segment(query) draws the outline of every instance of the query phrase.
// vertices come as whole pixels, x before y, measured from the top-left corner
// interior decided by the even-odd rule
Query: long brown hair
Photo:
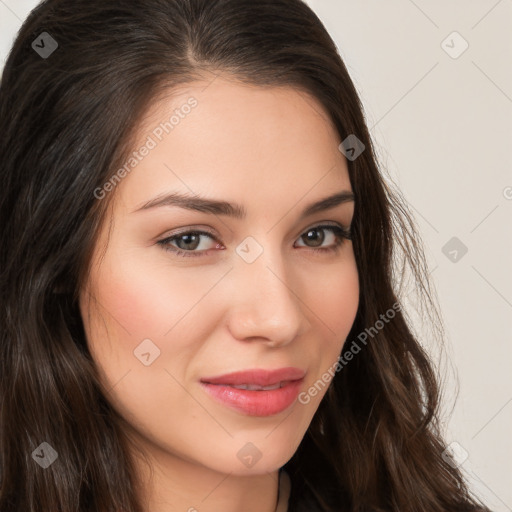
[[[346,345],[368,333],[364,348],[336,374],[300,446],[285,467],[293,482],[289,511],[418,511],[439,512],[472,510],[479,504],[470,494],[456,465],[449,463],[438,425],[439,390],[433,366],[412,330],[401,306],[383,329],[370,329],[399,299],[403,264],[409,266],[423,301],[435,312],[425,260],[412,218],[401,195],[381,175],[357,93],[335,45],[316,15],[302,0],[46,0],[33,10],[21,27],[6,62],[0,86],[1,230],[0,239],[1,298],[0,349],[0,511],[142,512],[124,419],[109,405],[88,349],[77,303],[97,234],[113,194],[99,202],[93,192],[106,183],[124,160],[140,119],[158,95],[200,77],[203,72],[226,72],[249,84],[264,86],[289,86],[312,94],[328,111],[342,141],[353,134],[366,146],[359,158],[347,160],[355,202],[352,237],[360,282],[360,306]],[[42,471],[32,455],[45,441],[57,451],[58,460]]]

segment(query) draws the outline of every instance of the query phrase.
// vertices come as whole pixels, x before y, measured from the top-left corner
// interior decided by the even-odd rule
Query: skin
[[[156,125],[169,118],[173,111],[194,95],[199,104],[115,187],[112,208],[98,236],[88,279],[82,289],[80,305],[90,351],[100,371],[109,401],[131,425],[130,435],[151,461],[155,472],[152,476],[135,452],[147,512],[191,511],[274,512],[278,494],[278,470],[294,455],[328,386],[304,404],[297,401],[285,411],[268,417],[250,416],[214,401],[200,386],[199,378],[251,368],[277,368],[294,366],[307,371],[301,390],[306,391],[336,362],[357,313],[359,292],[358,273],[351,240],[342,238],[339,252],[314,253],[312,248],[333,246],[337,236],[332,230],[318,230],[319,243],[309,241],[305,233],[324,222],[349,228],[354,211],[354,202],[347,202],[300,220],[300,213],[309,204],[341,190],[352,191],[345,158],[338,148],[341,140],[322,106],[312,97],[289,87],[267,88],[246,85],[223,76],[195,82],[154,103],[140,125],[138,149]],[[134,211],[157,196],[172,190],[242,204],[248,213],[244,220],[168,206]],[[187,250],[203,256],[182,258],[155,243],[187,227],[211,231],[214,237],[201,236],[199,246]],[[264,252],[250,265],[234,250],[248,237],[254,237]],[[133,354],[144,338],[156,344],[161,354],[147,367]],[[262,458],[250,468],[243,464],[236,453],[250,442],[258,448]],[[167,246],[187,249],[182,237]]]

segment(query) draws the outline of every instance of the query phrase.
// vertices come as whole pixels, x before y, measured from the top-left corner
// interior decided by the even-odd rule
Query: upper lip
[[[201,378],[202,382],[213,384],[236,385],[247,385],[270,386],[285,381],[290,381],[299,380],[303,378],[305,374],[303,370],[293,367],[288,367],[273,370],[263,369],[252,369],[234,372],[218,376]]]

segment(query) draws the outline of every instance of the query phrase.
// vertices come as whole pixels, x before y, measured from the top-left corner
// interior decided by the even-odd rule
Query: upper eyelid
[[[169,238],[174,236],[178,236],[184,234],[201,232],[201,233],[210,235],[214,237],[216,236],[214,232],[207,229],[209,228],[196,227],[190,226],[192,227],[178,228],[179,231],[171,233],[164,238]],[[340,227],[347,230],[351,229],[350,223],[348,226],[338,221],[318,221],[301,230],[300,234],[301,234],[310,229],[315,228],[321,226],[336,227]]]

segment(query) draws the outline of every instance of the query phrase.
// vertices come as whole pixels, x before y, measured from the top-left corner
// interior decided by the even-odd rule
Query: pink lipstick
[[[268,416],[280,413],[289,407],[296,399],[303,381],[305,372],[297,368],[289,367],[273,370],[254,369],[236,372],[220,376],[201,378],[201,385],[214,399],[226,405],[251,416]]]

